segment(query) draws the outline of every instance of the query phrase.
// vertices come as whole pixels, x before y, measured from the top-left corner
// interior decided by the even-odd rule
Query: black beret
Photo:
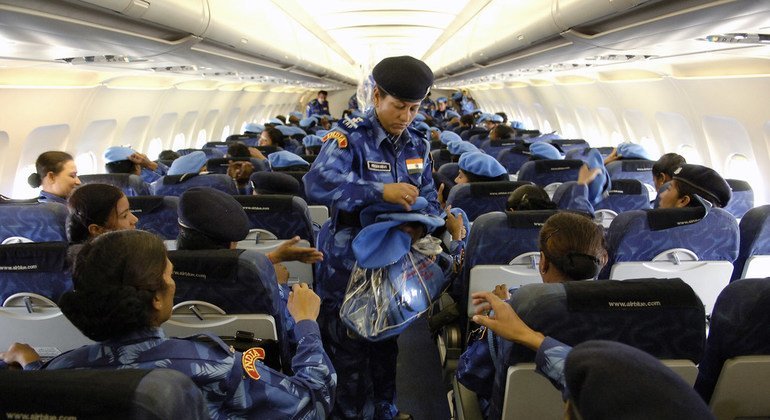
[[[595,340],[585,342],[573,348],[566,359],[565,368],[565,379],[571,402],[584,420],[617,419],[672,419],[683,420],[694,419],[713,419],[713,416],[702,399],[688,383],[654,357],[636,348],[617,342]]]
[[[179,198],[178,209],[179,222],[182,226],[199,232],[215,241],[224,242],[236,242],[244,239],[249,233],[249,220],[241,205],[230,195],[221,191],[208,187],[193,187],[184,192]]]
[[[724,179],[714,170],[704,166],[692,164],[684,164],[673,171],[673,179],[686,184],[695,189],[698,194],[718,207],[725,207],[731,198],[731,188]]]
[[[275,194],[300,195],[300,183],[292,176],[285,173],[277,172],[266,172],[256,172],[251,175],[251,181],[255,192],[259,194]]]
[[[379,62],[372,70],[372,75],[376,84],[388,93],[399,99],[410,102],[414,102],[421,101],[427,94],[434,80],[434,76],[431,70],[424,62],[409,56],[399,56],[397,57],[388,57]]]

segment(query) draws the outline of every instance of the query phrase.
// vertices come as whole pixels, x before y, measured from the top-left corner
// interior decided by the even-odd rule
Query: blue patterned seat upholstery
[[[730,200],[724,209],[739,219],[743,217],[745,213],[754,207],[754,195],[753,190],[748,182],[734,179],[726,179],[727,183],[731,187],[732,193]]]
[[[138,219],[136,228],[148,231],[156,234],[165,240],[177,239],[179,233],[178,212],[178,197],[174,196],[141,196],[139,197],[128,197],[129,204],[131,211]]]
[[[21,202],[11,200],[0,203],[0,243],[11,237],[24,237],[34,242],[67,241],[65,226],[69,211],[65,205],[57,203]]]
[[[229,249],[217,250],[177,250],[168,252],[168,257],[174,266],[173,276],[176,283],[175,304],[187,301],[203,301],[217,306],[229,314],[267,314],[275,317],[276,329],[284,354],[283,361],[288,362],[287,327],[284,323],[285,304],[282,303],[281,295],[272,264],[265,255],[255,250]]]
[[[3,411],[16,414],[20,418],[108,418],[163,419],[179,418],[197,420],[209,418],[204,398],[200,390],[188,376],[176,370],[164,369],[143,370],[135,369],[65,369],[29,371],[0,370],[0,392],[3,396]]]
[[[608,163],[606,167],[611,179],[613,182],[617,179],[636,179],[649,186],[654,189],[654,182],[652,172],[652,167],[655,161],[640,159],[622,159]]]
[[[203,145],[203,150],[208,149],[217,149],[224,157],[227,153],[227,150],[229,146],[229,143],[225,141],[226,142],[208,142]]]
[[[268,165],[265,160],[253,158],[234,158],[213,158],[208,160],[206,166],[208,173],[219,174],[227,174],[227,170],[230,162],[239,161],[249,161],[254,168],[254,172],[264,171],[268,170]]]
[[[459,164],[455,162],[451,162],[443,164],[439,167],[438,172],[445,177],[453,182],[459,173]]]
[[[588,155],[588,151],[593,148],[575,148],[571,149],[565,153],[565,159],[572,159],[585,160]],[[604,159],[611,154],[614,149],[613,147],[598,147],[596,148]]]
[[[61,295],[72,288],[71,274],[67,265],[67,242],[38,242],[36,243],[27,243],[0,245],[0,305],[11,295],[22,292],[36,293],[57,302]]]
[[[497,159],[506,169],[509,174],[516,174],[524,164],[530,160],[531,155],[528,146],[523,144],[522,144],[511,147],[504,148],[497,154]]]
[[[590,148],[589,144],[586,140],[582,139],[552,139],[547,141],[565,153],[575,150],[582,150]]]
[[[313,245],[314,239],[313,226],[306,202],[301,198],[288,195],[269,195],[247,196],[242,195],[234,197],[242,206],[248,216],[251,229],[261,229],[271,232],[279,239],[287,239],[297,236],[308,241]]]
[[[632,210],[642,210],[650,208],[649,193],[641,181],[633,179],[620,179],[618,180],[613,180],[611,188],[608,192],[608,196],[595,206],[595,209],[607,209],[619,213]]]
[[[476,146],[480,149],[491,156],[496,157],[503,151],[511,148],[511,147],[524,144],[525,143],[521,140],[509,138],[510,139],[494,140],[487,138],[478,145]]]
[[[439,170],[443,165],[452,162],[451,154],[447,148],[441,148],[443,149],[433,150],[430,152],[431,158],[433,165],[434,170]]]
[[[483,133],[487,133],[486,129],[482,127],[473,127],[469,129],[464,131],[460,134],[460,135],[462,139],[467,141],[474,135]]]
[[[561,183],[576,180],[581,166],[583,162],[579,160],[535,160],[523,164],[519,171],[518,181],[529,181],[544,187],[553,183]]]
[[[507,210],[507,200],[510,194],[517,188],[523,185],[532,185],[528,182],[518,181],[497,181],[493,182],[475,182],[455,185],[449,193],[447,203],[454,207],[463,209],[467,214],[469,221],[473,221],[480,216],[486,213]]]
[[[186,174],[182,175],[166,175],[151,184],[151,192],[153,195],[170,196],[179,196],[185,191],[191,188],[204,186],[216,189],[232,195],[238,194],[234,180],[228,176],[223,174]]]
[[[479,148],[480,148],[483,143],[488,140],[488,137],[489,133],[479,133],[472,135],[468,140],[470,143]]]
[[[532,284],[523,286],[513,293],[510,303],[524,322],[535,330],[571,346],[575,346],[587,340],[600,339],[621,342],[640,349],[660,359],[685,359],[697,364],[703,356],[705,337],[705,319],[702,304],[691,288],[678,279],[641,279],[634,281],[585,281],[545,284]],[[533,362],[535,353],[521,345],[501,339],[496,366],[503,367],[495,372],[489,419],[500,418],[503,402],[508,367],[521,363]],[[639,305],[632,308],[612,304],[617,302],[656,302],[650,306]]]
[[[734,280],[746,277],[757,277],[763,275],[770,275],[770,272],[766,272],[766,267],[770,262],[770,205],[764,205],[749,210],[742,218],[739,225],[740,235],[740,246],[738,256],[734,263],[734,270],[731,279]]]
[[[102,174],[82,175],[78,176],[82,184],[105,184],[112,185],[122,190],[127,197],[149,195],[149,185],[143,181],[141,177],[136,175],[119,173],[114,173],[112,174]]]

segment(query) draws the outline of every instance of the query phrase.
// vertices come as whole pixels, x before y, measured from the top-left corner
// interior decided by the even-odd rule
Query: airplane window
[[[631,109],[624,110],[624,119],[631,141],[636,142],[643,146],[652,156],[660,156],[660,147],[653,134],[652,129],[648,123],[644,113],[642,111]]]
[[[567,108],[562,105],[556,105],[555,110],[560,128],[559,133],[566,138],[576,138],[580,136],[573,122],[574,116]]]
[[[208,142],[208,139],[206,129],[200,129],[197,136],[195,148],[202,148],[204,144]]]
[[[182,121],[177,130],[178,130],[180,134],[184,135],[184,144],[181,148],[191,147],[188,143],[187,139],[194,139],[193,135],[195,126],[198,119],[198,111],[192,111],[187,113],[186,113]],[[178,150],[179,149],[175,146],[171,148],[174,150]],[[176,136],[174,140],[176,142]]]
[[[78,174],[93,174],[98,172],[96,164],[96,159],[95,155],[91,152],[86,152],[75,156],[75,163],[78,170]]]
[[[655,116],[656,121],[661,138],[661,141],[665,147],[667,152],[676,150],[681,155],[685,157],[689,163],[701,164],[702,160],[697,150],[693,146],[695,142],[694,136],[689,123],[685,117],[680,114],[671,112],[657,112]]]
[[[0,156],[7,156],[9,144],[9,137],[6,131],[0,131]],[[4,170],[5,163],[7,159],[2,159],[0,162],[0,174],[2,174]],[[8,192],[4,192],[5,194],[9,194]]]
[[[677,151],[677,153],[684,157],[688,163],[695,164],[702,164],[703,162],[701,157],[698,151],[692,146],[686,144],[680,146]]]
[[[222,142],[226,138],[231,134],[231,130],[230,125],[225,125],[223,129],[222,136]]]
[[[156,137],[151,139],[147,151],[147,156],[152,160],[157,160],[158,156],[163,149],[163,143],[160,137]]]
[[[645,150],[647,150],[650,155],[654,157],[661,155],[660,149],[657,143],[654,139],[644,136],[639,140],[639,144],[643,146]]]
[[[28,176],[36,170],[34,163],[23,167],[22,167],[15,178],[13,192],[11,198],[31,198],[38,195],[37,189],[31,188],[27,182]]]
[[[711,166],[718,171],[726,178],[740,179],[750,181],[755,194],[755,205],[764,204],[765,192],[764,178],[760,174],[755,151],[749,134],[741,122],[734,118],[721,116],[703,116],[703,130],[709,146],[710,156],[717,157],[725,156],[724,160],[715,160],[711,162]]]
[[[172,146],[172,150],[176,150],[183,149],[187,147],[186,142],[186,138],[184,134],[183,133],[180,133],[176,134],[173,140]]]
[[[200,127],[196,141],[196,148],[201,148],[206,142],[210,141],[208,135],[209,132],[214,132],[214,126],[216,125],[219,112],[219,110],[212,110],[207,113],[203,123]]]
[[[35,197],[38,193],[36,189],[30,187],[27,182],[28,176],[35,171],[34,163],[40,153],[49,150],[62,150],[67,151],[64,147],[70,132],[70,127],[66,124],[60,124],[58,125],[43,126],[35,129],[28,135],[24,141],[24,147],[18,161],[20,166],[16,173],[14,180],[12,197],[17,198],[24,198]]]
[[[743,154],[736,153],[729,156],[726,161],[725,178],[742,180],[751,182],[755,197],[755,205],[759,205],[765,203],[764,194],[764,184],[763,179],[760,174],[757,165]]]
[[[604,107],[598,107],[597,112],[600,130],[603,134],[602,139],[610,139],[610,144],[603,144],[609,146],[616,146],[624,140],[618,121],[614,113],[611,109]]]
[[[602,137],[598,129],[598,125],[594,116],[589,109],[581,107],[576,109],[576,113],[582,136],[583,139],[588,139],[589,143],[592,142],[597,143]]]
[[[139,117],[134,117],[127,122],[123,132],[121,144],[140,144],[146,130],[149,124],[149,116],[141,116]]]

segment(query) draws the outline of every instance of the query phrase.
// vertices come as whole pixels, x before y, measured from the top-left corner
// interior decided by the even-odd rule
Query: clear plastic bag
[[[349,329],[361,337],[370,341],[378,341],[397,336],[413,321],[428,309],[433,301],[442,293],[450,279],[445,278],[440,266],[429,255],[425,255],[412,249],[396,263],[378,269],[365,269],[355,265],[352,271],[340,312],[341,319]]]

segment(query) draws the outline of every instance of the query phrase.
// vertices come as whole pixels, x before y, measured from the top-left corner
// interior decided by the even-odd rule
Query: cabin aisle
[[[398,341],[399,353],[397,364],[397,406],[404,412],[411,414],[415,420],[435,420],[450,419],[450,414],[447,399],[447,388],[443,383],[441,366],[437,347],[431,337],[426,318],[422,316],[401,334]]]

